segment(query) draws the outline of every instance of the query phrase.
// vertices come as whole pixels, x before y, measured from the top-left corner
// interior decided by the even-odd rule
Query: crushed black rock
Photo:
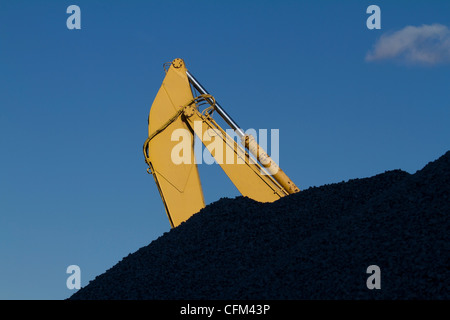
[[[146,246],[129,255],[74,294],[68,299],[155,299],[159,300],[210,299],[269,299],[274,300],[309,299],[432,299],[450,299],[449,283],[450,279],[450,150],[441,157],[413,174],[399,170],[387,171],[372,177],[311,188],[283,198],[273,203],[259,203],[243,196],[232,199],[224,198],[207,206],[184,223],[166,233]],[[380,269],[380,289],[368,289],[366,282],[369,275],[366,268],[376,264]]]

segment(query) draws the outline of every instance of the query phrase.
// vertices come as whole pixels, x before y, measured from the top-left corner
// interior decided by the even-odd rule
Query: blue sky
[[[450,36],[450,1],[104,1],[6,1],[0,4],[0,299],[64,299],[74,293],[66,288],[66,267],[73,264],[81,266],[82,287],[125,257],[171,229],[153,179],[147,173],[141,147],[147,136],[147,118],[150,107],[164,77],[163,63],[179,57],[184,59],[188,68],[216,98],[242,128],[280,129],[280,166],[301,189],[356,178],[368,177],[391,169],[401,169],[413,173],[450,149]],[[222,197],[234,197],[239,194],[218,166],[200,166],[206,202],[210,203]],[[71,3],[81,7],[81,30],[68,30],[66,9]],[[366,8],[373,3],[381,8],[381,30],[368,30]],[[419,59],[431,55],[434,60],[430,63]],[[422,26],[443,25],[430,31]],[[376,59],[367,59],[369,52],[376,53]]]

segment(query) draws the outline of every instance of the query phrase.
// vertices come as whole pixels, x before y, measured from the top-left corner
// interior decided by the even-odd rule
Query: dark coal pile
[[[268,204],[258,203],[247,198],[222,199],[206,207],[186,222],[125,258],[74,294],[70,299],[431,299],[450,299],[449,283],[450,277],[450,152],[413,174],[398,170],[390,171],[368,178],[311,188]],[[378,265],[381,271],[381,289],[369,290],[366,285],[367,269],[371,265]]]

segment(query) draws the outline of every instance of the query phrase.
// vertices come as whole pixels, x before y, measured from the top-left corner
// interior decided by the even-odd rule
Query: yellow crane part
[[[191,163],[176,165],[172,160],[171,153],[173,148],[177,145],[178,141],[172,141],[171,137],[174,130],[179,129],[190,130],[187,124],[180,116],[180,106],[193,99],[187,76],[175,68],[170,68],[161,86],[151,107],[148,120],[149,139],[145,142],[144,149],[146,159],[163,201],[171,226],[175,227],[205,206],[201,184],[197,166],[194,160],[194,153],[191,154]],[[193,147],[194,138],[192,134],[190,143]],[[171,123],[167,122],[177,114]]]
[[[196,134],[242,195],[246,196],[260,202],[272,202],[288,194],[298,192],[298,188],[256,142],[254,137],[244,134],[229,116],[187,70],[183,59],[175,59],[170,65],[162,84],[151,107],[148,122],[148,128],[149,136],[145,142],[143,148],[145,159],[154,178],[164,204],[171,226],[175,227],[186,220],[205,206],[202,188],[194,153],[194,134]],[[261,164],[254,160],[244,148],[222,129],[212,117],[214,110],[235,130],[243,145]],[[191,86],[200,92],[200,96],[194,98]],[[209,104],[208,108],[200,112],[199,105]]]
[[[270,175],[263,175],[264,172],[259,164],[252,160],[246,151],[216,123],[209,114],[202,115],[196,108],[195,111],[191,116],[187,117],[188,122],[191,126],[198,137],[201,137],[202,142],[218,163],[242,195],[246,196],[260,202],[272,202],[287,194]],[[210,136],[205,140],[205,133]]]

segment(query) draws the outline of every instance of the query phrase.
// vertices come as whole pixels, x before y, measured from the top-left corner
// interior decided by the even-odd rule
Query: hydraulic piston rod
[[[237,134],[241,139],[244,138],[245,134],[243,131],[236,123],[226,112],[216,101],[213,107],[224,120]],[[190,82],[197,91],[201,94],[209,94],[205,88],[201,85],[189,71],[186,71],[186,73]]]

